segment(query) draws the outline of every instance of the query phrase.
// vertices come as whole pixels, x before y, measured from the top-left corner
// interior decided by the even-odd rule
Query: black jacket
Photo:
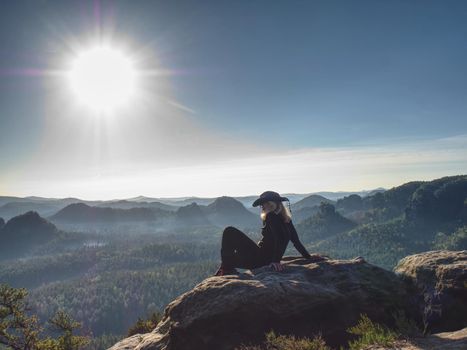
[[[306,249],[299,240],[297,232],[292,222],[285,223],[280,215],[273,212],[267,214],[261,233],[264,237],[258,243],[261,253],[261,258],[265,263],[276,262],[280,262],[281,259],[287,247],[289,240],[293,243],[295,248],[300,252],[303,257],[307,258],[311,257]]]

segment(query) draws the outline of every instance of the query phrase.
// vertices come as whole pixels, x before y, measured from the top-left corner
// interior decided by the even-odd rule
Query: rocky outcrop
[[[345,329],[357,323],[361,313],[366,313],[373,321],[391,325],[394,321],[391,312],[404,309],[409,317],[416,317],[411,310],[410,296],[404,286],[404,282],[393,273],[365,262],[362,258],[347,260],[335,260],[315,255],[310,259],[287,257],[282,260],[286,267],[283,272],[275,272],[266,266],[239,274],[219,277],[208,277],[191,290],[172,301],[165,310],[163,318],[154,331],[146,334],[138,334],[123,340],[113,346],[111,350],[134,349],[157,350],[205,349],[230,350],[243,343],[261,343],[265,332],[272,329],[281,334],[293,334],[297,336],[312,336],[320,332],[330,346],[335,346],[346,343],[349,335]]]
[[[446,332],[430,335],[426,337],[416,337],[409,340],[398,340],[391,347],[371,346],[364,349],[365,350],[390,350],[388,349],[408,350],[463,350],[467,349],[467,327],[460,330],[452,332]]]
[[[400,261],[394,270],[398,274],[403,276],[415,287],[416,291],[414,295],[418,295],[418,305],[424,320],[425,331],[430,333],[434,332],[451,331],[458,330],[467,326],[467,251],[434,251],[417,254],[406,257]]]

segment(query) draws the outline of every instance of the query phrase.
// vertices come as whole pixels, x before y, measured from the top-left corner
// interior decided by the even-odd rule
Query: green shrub
[[[141,318],[138,318],[137,322],[131,327],[129,329],[127,333],[128,338],[129,337],[136,334],[141,334],[148,333],[155,329],[162,317],[162,314],[158,312],[153,312],[149,318],[145,320]]]
[[[407,318],[403,309],[392,313],[395,323],[396,330],[392,330],[384,326],[370,320],[366,314],[361,314],[358,323],[354,326],[347,329],[347,332],[358,336],[357,340],[349,341],[347,349],[356,350],[364,349],[372,345],[386,346],[391,347],[400,336],[417,336],[422,335],[422,332],[414,320]],[[311,339],[306,337],[298,338],[292,335],[276,335],[272,330],[265,334],[266,340],[260,345],[242,345],[235,350],[332,350],[326,344],[320,333]],[[339,349],[345,349],[342,345]]]
[[[391,314],[395,321],[395,326],[398,333],[403,336],[407,337],[418,336],[422,336],[423,332],[414,320],[407,318],[403,310],[399,310]]]
[[[331,350],[331,348],[326,345],[321,335],[317,335],[312,339],[305,337],[301,338],[297,338],[292,335],[276,335],[275,332],[272,330],[265,334],[266,339],[263,345],[257,346],[247,346],[243,345],[235,349],[238,350],[259,350],[263,349],[268,350]]]
[[[398,334],[391,330],[379,324],[372,322],[366,314],[361,314],[358,323],[354,326],[347,329],[347,332],[360,336],[355,341],[349,341],[349,350],[358,350],[370,345],[390,346],[394,343],[398,336]]]

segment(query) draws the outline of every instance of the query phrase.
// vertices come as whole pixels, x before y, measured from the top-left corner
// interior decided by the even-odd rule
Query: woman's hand
[[[275,262],[271,262],[269,266],[273,268],[276,271],[283,271],[285,267],[279,262],[280,263]]]

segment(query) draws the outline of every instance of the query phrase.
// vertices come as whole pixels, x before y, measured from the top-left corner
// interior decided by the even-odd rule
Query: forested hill
[[[5,223],[3,219],[0,220],[0,260],[3,259],[18,256],[29,249],[38,245],[46,243],[54,239],[59,237],[59,232],[55,226],[40,216],[35,212],[31,211],[15,217]]]
[[[365,197],[352,195],[336,201],[334,214],[331,204],[322,203],[319,212],[312,217],[298,225],[305,241],[312,249],[340,257],[364,256],[370,261],[386,268],[391,269],[398,260],[407,255],[433,249],[451,249],[458,250],[467,249],[467,175],[440,178],[432,181],[420,181],[410,182],[394,188]],[[343,216],[353,221],[354,225],[349,224],[345,227]]]
[[[378,192],[370,196],[364,197],[353,195],[341,199],[336,202],[336,209],[345,215],[351,215],[359,212],[358,220],[363,223],[374,222],[383,222],[400,216],[406,214],[414,219],[442,221],[465,217],[466,213],[467,179],[467,175],[459,175],[440,178],[430,181],[415,181],[406,183],[383,192]]]
[[[84,203],[74,203],[67,206],[49,218],[53,221],[60,222],[85,222],[89,223],[104,222],[116,222],[139,221],[155,221],[168,215],[165,210],[158,208],[138,207],[134,207],[126,209],[107,207],[90,206]]]

